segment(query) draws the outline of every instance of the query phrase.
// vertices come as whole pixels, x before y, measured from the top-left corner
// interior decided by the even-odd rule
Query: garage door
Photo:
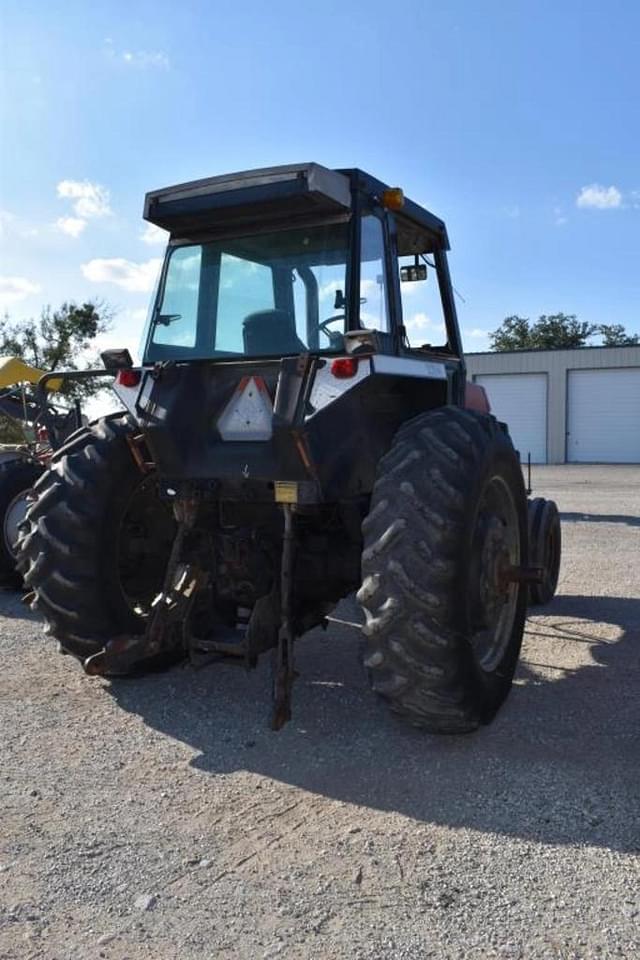
[[[579,370],[568,371],[567,451],[568,462],[640,463],[640,368],[621,369]]]
[[[547,374],[477,375],[474,382],[481,384],[487,390],[492,412],[498,419],[507,423],[515,446],[524,463],[529,453],[533,463],[545,463],[547,459]]]

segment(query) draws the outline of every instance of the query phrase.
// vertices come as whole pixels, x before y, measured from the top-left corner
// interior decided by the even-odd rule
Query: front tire
[[[68,443],[55,454],[50,467],[35,486],[36,500],[28,510],[19,541],[19,564],[26,586],[33,591],[32,607],[42,613],[46,622],[45,630],[57,639],[64,651],[83,660],[101,650],[107,640],[125,634],[143,633],[150,603],[160,589],[176,527],[168,507],[158,499],[154,474],[142,475],[134,462],[127,440],[136,427],[127,415],[112,415],[76,432]]]
[[[22,583],[22,579],[16,568],[17,553],[18,527],[24,519],[28,506],[27,495],[43,472],[45,468],[39,464],[30,460],[16,459],[0,464],[0,585],[19,588]]]
[[[520,649],[526,613],[527,587],[516,580],[514,570],[527,563],[527,503],[519,463],[508,434],[494,418],[450,406],[420,415],[400,428],[389,451],[380,462],[369,514],[363,525],[362,585],[357,597],[365,612],[366,664],[373,690],[412,724],[434,732],[460,733],[490,722],[509,692]]]

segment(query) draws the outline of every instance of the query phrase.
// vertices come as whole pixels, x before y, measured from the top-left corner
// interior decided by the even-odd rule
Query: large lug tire
[[[102,649],[106,641],[119,635],[143,633],[150,603],[160,589],[176,528],[170,510],[158,497],[153,474],[143,475],[135,464],[126,438],[136,430],[127,415],[112,415],[76,432],[68,443],[55,454],[50,467],[34,487],[37,499],[28,510],[19,541],[19,564],[26,586],[33,591],[32,606],[46,618],[45,630],[59,641],[62,650],[83,660]]]
[[[0,464],[0,585],[19,588],[23,581],[16,568],[18,527],[24,519],[28,506],[27,495],[45,469],[41,464],[28,460],[16,459]]]
[[[529,559],[532,566],[542,568],[542,579],[540,583],[531,584],[529,591],[529,601],[531,605],[545,605],[553,599],[558,585],[561,556],[561,526],[559,513],[555,502],[544,498],[534,498],[528,502],[529,538]]]
[[[526,498],[519,461],[507,434],[493,417],[450,406],[418,416],[400,428],[388,453],[380,462],[369,514],[363,525],[362,586],[357,595],[365,613],[365,662],[372,688],[411,724],[439,733],[462,733],[489,723],[509,692],[521,645],[526,612],[527,586],[517,581],[514,568],[527,564],[527,517]]]

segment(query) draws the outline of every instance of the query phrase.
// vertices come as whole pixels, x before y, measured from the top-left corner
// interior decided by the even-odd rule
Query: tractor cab
[[[449,357],[462,355],[446,259],[448,241],[444,223],[393,189],[359,170],[329,170],[312,163],[216,177],[147,194],[144,218],[170,232],[170,240],[146,337],[144,363],[201,359],[227,361],[311,354],[327,356],[349,353],[354,344],[391,356],[410,353],[402,313],[402,290],[422,283],[437,285],[445,331],[441,348],[430,348]]]
[[[146,333],[142,371],[119,370],[114,389],[138,422],[165,488],[178,489],[186,483],[206,487],[214,481],[225,485],[231,498],[254,483],[252,496],[270,502],[274,480],[307,484],[308,496],[330,502],[371,492],[377,463],[403,419],[428,407],[464,403],[464,365],[446,258],[448,240],[444,223],[394,189],[358,170],[334,170],[309,164],[266,169],[203,180],[146,194],[144,217],[169,232],[170,238]],[[409,346],[401,289],[427,287],[437,294],[443,319],[440,346]],[[111,352],[104,362],[131,364]],[[360,458],[352,458],[353,443],[359,444]]]

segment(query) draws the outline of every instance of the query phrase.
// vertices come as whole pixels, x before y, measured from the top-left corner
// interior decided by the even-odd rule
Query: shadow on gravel
[[[560,517],[562,522],[587,522],[617,524],[622,524],[634,527],[640,527],[640,517],[631,515],[599,514],[595,514],[575,512],[561,512]]]
[[[22,602],[22,598],[26,591],[23,589],[18,590],[2,587],[0,587],[0,616],[16,619],[23,619],[33,621],[38,620],[38,615],[30,609],[28,605]]]
[[[138,714],[150,726],[192,746],[198,753],[193,766],[212,775],[211,790],[215,791],[215,775],[243,769],[346,803],[403,814],[415,820],[514,836],[552,844],[590,844],[626,851],[639,850],[640,686],[637,670],[640,647],[640,600],[563,596],[536,612],[538,619],[531,623],[532,637],[540,629],[563,640],[592,641],[593,664],[568,672],[557,670],[557,679],[540,678],[524,661],[511,697],[494,724],[464,738],[428,736],[396,722],[370,693],[357,660],[358,629],[334,622],[326,634],[316,632],[300,643],[297,662],[301,675],[294,692],[294,720],[278,735],[268,730],[269,664],[250,674],[225,663],[196,672],[184,667],[163,675],[111,684],[111,694],[123,709]],[[619,640],[604,642],[593,633],[601,623],[616,624],[624,631]],[[336,615],[353,620],[355,608],[344,603]]]

